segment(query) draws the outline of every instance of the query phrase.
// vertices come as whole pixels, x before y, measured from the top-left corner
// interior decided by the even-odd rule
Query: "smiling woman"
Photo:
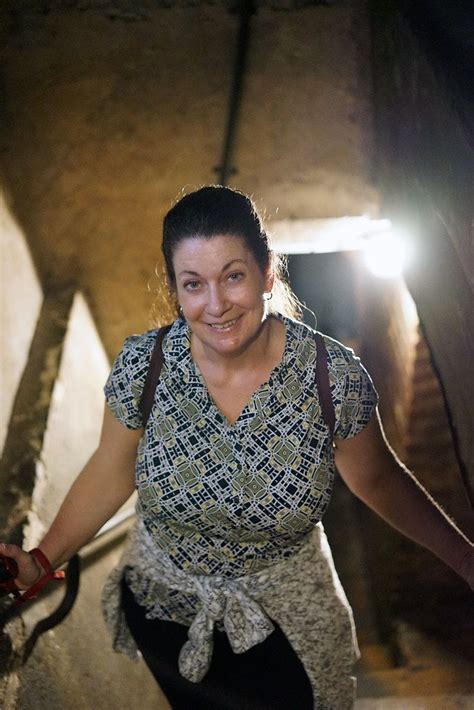
[[[192,331],[193,353],[232,357],[246,353],[247,357],[252,356],[252,351],[265,328],[267,312],[264,294],[271,293],[273,278],[270,262],[263,273],[241,237],[228,235],[218,235],[207,239],[199,237],[185,239],[177,246],[173,259],[173,265],[176,275],[177,296],[184,316]]]
[[[137,521],[122,558],[103,591],[104,612],[117,649],[137,658],[139,650],[175,710],[285,710],[289,709],[350,710],[354,700],[353,662],[358,655],[351,611],[336,574],[321,521],[330,499],[336,466],[351,490],[396,528],[434,552],[474,587],[474,546],[441,511],[392,452],[385,439],[376,408],[378,397],[367,371],[350,349],[294,319],[295,300],[283,285],[265,231],[250,199],[238,191],[212,185],[183,197],[164,219],[163,250],[170,284],[180,305],[180,315],[159,338],[157,329],[127,339],[114,364],[104,389],[107,404],[99,447],[74,484],[40,547],[54,568],[67,559],[122,505],[135,485],[138,494]],[[140,403],[156,342],[162,343],[162,368],[145,428]],[[17,561],[19,588],[28,588],[43,572],[36,559],[9,544],[2,551]]]
[[[207,186],[185,196],[168,212],[164,219],[162,247],[169,284],[174,291],[177,285],[174,258],[177,247],[184,241],[198,237],[205,240],[218,236],[231,236],[238,237],[251,255],[263,276],[271,275],[274,289],[267,294],[272,296],[272,302],[268,304],[268,312],[280,312],[290,317],[296,318],[300,317],[300,303],[284,279],[285,264],[282,257],[271,251],[268,237],[256,208],[249,197],[238,191],[216,186]],[[194,274],[195,264],[190,267]]]

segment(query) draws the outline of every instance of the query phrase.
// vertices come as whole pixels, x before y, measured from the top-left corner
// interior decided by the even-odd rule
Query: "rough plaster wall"
[[[0,372],[0,452],[2,451],[7,433],[8,425],[18,385],[24,369],[42,302],[42,292],[25,239],[20,227],[13,217],[2,193],[0,193]]]
[[[380,398],[380,410],[386,432],[389,440],[399,456],[404,459],[404,444],[411,397],[418,320],[415,306],[402,278],[392,279],[380,279],[369,274],[357,254],[354,258],[358,280],[357,298],[359,308],[364,361],[375,382]]]
[[[6,174],[19,220],[26,230],[41,278],[48,289],[75,280],[87,297],[110,356],[116,352],[126,334],[147,328],[152,295],[146,287],[159,284],[152,271],[159,257],[161,219],[181,189],[215,181],[224,136],[238,19],[222,5],[160,9],[152,3],[137,4],[128,18],[99,3],[82,3],[82,11],[63,3],[49,3],[49,13],[36,11],[37,3],[12,3],[6,15],[5,46],[3,54],[5,106],[0,138]],[[364,1],[352,0],[329,7],[309,7],[289,12],[276,12],[264,7],[252,19],[249,64],[234,161],[238,170],[232,184],[253,192],[270,216],[332,216],[376,211],[377,198],[369,177],[370,122]],[[157,310],[164,320],[170,317],[161,300]]]
[[[368,25],[363,2],[343,2],[330,7],[314,8],[283,14],[266,10],[258,13],[253,22],[249,73],[247,77],[235,161],[238,168],[237,185],[261,198],[269,216],[304,218],[368,214],[377,214],[378,194],[370,187],[369,164],[371,151],[370,72],[368,61]]]
[[[469,96],[465,96],[453,85],[448,85],[440,65],[434,70],[407,24],[397,13],[394,3],[387,1],[382,6],[374,3],[374,60],[376,115],[380,149],[378,162],[381,187],[384,191],[384,211],[410,226],[416,243],[416,259],[406,279],[416,303],[421,322],[443,385],[453,420],[466,473],[474,491],[474,417],[474,379],[472,375],[472,363],[474,359],[474,257],[472,234],[474,215],[474,152],[472,125],[466,124],[466,117],[472,116],[473,106]]]
[[[25,545],[29,548],[36,546],[51,523],[69,487],[98,444],[103,412],[102,388],[108,374],[109,364],[86,304],[81,294],[76,294],[73,302],[63,347],[58,375],[52,393],[43,445],[37,467],[37,473],[29,517],[29,524],[25,532]]]

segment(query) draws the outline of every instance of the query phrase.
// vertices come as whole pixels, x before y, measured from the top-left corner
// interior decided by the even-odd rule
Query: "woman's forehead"
[[[204,266],[209,260],[225,263],[235,259],[240,259],[247,262],[251,255],[242,237],[235,235],[217,235],[210,237],[202,237],[198,236],[185,238],[177,245],[173,255],[173,260],[175,267],[184,262],[202,262]]]

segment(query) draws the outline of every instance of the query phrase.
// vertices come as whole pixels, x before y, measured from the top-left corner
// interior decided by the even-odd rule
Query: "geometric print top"
[[[298,552],[322,517],[329,503],[335,471],[332,444],[321,410],[315,379],[316,347],[312,329],[302,323],[277,314],[286,326],[286,344],[281,362],[253,395],[234,424],[230,424],[214,403],[191,356],[189,327],[183,318],[176,319],[163,342],[163,365],[147,427],[139,445],[136,465],[137,513],[153,543],[180,569],[193,574],[235,577],[259,571]],[[326,345],[330,386],[336,415],[335,438],[349,438],[361,431],[371,418],[378,398],[370,377],[352,350],[324,335]],[[155,329],[127,339],[114,364],[104,390],[108,405],[118,420],[128,428],[137,429],[142,426],[139,404],[157,331]]]

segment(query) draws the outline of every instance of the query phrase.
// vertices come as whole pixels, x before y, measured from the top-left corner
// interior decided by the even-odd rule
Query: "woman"
[[[117,648],[135,656],[138,647],[174,708],[267,708],[351,708],[355,685],[350,671],[357,652],[350,609],[338,580],[320,521],[329,501],[335,465],[351,490],[389,523],[436,554],[474,587],[474,548],[395,457],[385,439],[376,408],[377,397],[370,378],[352,351],[329,338],[324,338],[335,416],[334,444],[324,420],[314,374],[319,351],[312,330],[293,318],[291,292],[285,289],[259,217],[250,199],[238,191],[216,186],[203,188],[182,198],[164,218],[163,248],[169,283],[181,311],[163,341],[163,366],[145,430],[139,406],[157,330],[127,339],[105,386],[106,405],[100,445],[70,490],[40,549],[56,568],[87,542],[137,487],[137,522],[119,567],[112,574],[104,591],[104,609]],[[43,572],[37,558],[9,544],[1,551],[15,558],[20,568],[17,586],[28,589]]]

